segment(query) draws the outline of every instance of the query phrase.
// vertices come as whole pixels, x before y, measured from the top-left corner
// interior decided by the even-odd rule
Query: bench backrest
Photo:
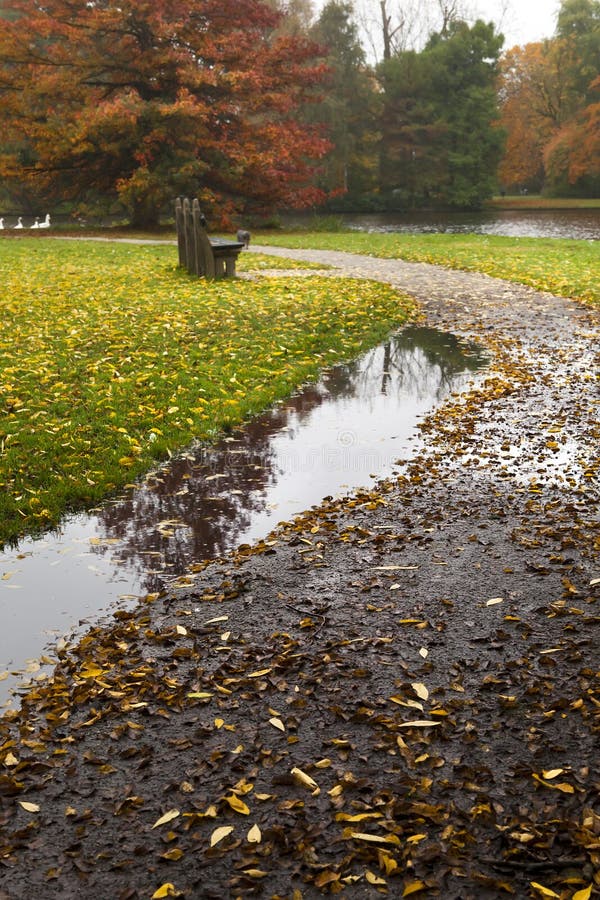
[[[211,245],[205,227],[198,199],[196,197],[191,204],[189,198],[177,198],[175,206],[179,264],[197,276],[204,276],[208,278],[215,278],[215,263]]]
[[[210,279],[234,276],[237,257],[246,244],[242,242],[236,242],[219,239],[209,239],[206,228],[206,221],[200,209],[199,201],[195,199],[191,202],[186,198],[177,198],[175,205],[179,264],[193,274]]]

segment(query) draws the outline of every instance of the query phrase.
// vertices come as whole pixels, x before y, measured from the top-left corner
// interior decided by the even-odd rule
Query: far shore
[[[508,195],[491,198],[484,206],[499,209],[513,210],[518,209],[600,209],[600,198],[553,198],[536,195]]]

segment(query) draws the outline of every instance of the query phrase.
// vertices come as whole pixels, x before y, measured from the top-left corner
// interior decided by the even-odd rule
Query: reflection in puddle
[[[38,541],[25,540],[15,549],[0,555],[0,670],[27,670],[34,678],[38,663],[26,661],[40,656],[46,647],[87,620],[94,621],[113,604],[163,589],[173,578],[185,574],[192,562],[221,555],[241,544],[263,538],[279,521],[286,520],[320,502],[324,496],[343,494],[390,474],[399,458],[408,459],[420,445],[415,424],[451,391],[463,389],[486,362],[486,356],[450,335],[426,328],[410,327],[354,362],[328,370],[320,380],[232,434],[213,448],[196,447],[148,476],[143,484],[96,513],[68,518],[58,532]],[[0,686],[9,688],[12,674]]]

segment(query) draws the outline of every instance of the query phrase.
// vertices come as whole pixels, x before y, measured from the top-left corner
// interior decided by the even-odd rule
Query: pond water
[[[330,495],[342,495],[392,473],[400,459],[408,460],[419,446],[417,422],[450,393],[464,389],[488,362],[484,353],[449,334],[413,325],[350,364],[333,367],[314,383],[211,447],[197,446],[152,473],[125,495],[90,514],[69,517],[58,531],[40,540],[27,540],[0,555],[0,700],[9,706],[24,672],[31,680],[45,678],[49,667],[38,659],[58,642],[71,640],[115,607],[163,589],[188,572],[191,562],[213,558],[244,543],[266,537],[278,522],[288,520]]]
[[[471,233],[520,237],[542,237],[600,240],[600,208],[594,209],[514,210],[487,210],[477,213],[459,212],[435,213],[431,212],[409,213],[354,214],[346,213],[339,216],[349,228],[358,230],[376,232],[427,233]]]

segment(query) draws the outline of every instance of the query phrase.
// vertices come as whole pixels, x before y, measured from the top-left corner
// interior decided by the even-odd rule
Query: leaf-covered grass
[[[318,278],[206,281],[194,279],[176,267],[176,249],[171,246],[37,240],[0,241],[0,271],[3,325],[0,338],[0,545],[56,524],[65,512],[95,504],[152,466],[153,462],[189,444],[194,438],[209,439],[281,398],[333,362],[352,357],[377,342],[406,319],[413,307],[393,290],[377,283]]]
[[[415,234],[350,232],[337,233],[298,233],[282,235],[261,235],[257,242],[285,247],[341,250],[383,258],[397,258],[480,272],[593,304],[600,304],[600,251],[598,242],[579,240],[536,238],[522,238],[468,234]]]
[[[256,253],[242,253],[238,259],[236,269],[238,273],[253,272],[259,272],[263,270],[281,270],[308,269],[321,270],[331,268],[322,264],[302,261]]]

